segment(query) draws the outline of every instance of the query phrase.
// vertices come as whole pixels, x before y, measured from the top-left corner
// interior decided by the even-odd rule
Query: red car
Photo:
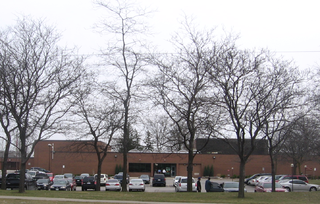
[[[51,173],[46,173],[49,177],[50,181],[53,182],[54,175],[52,174],[54,173],[49,172]]]
[[[258,183],[260,184],[255,187],[255,192],[272,192],[272,183],[270,182],[266,182],[264,183]],[[284,188],[279,184],[279,183],[275,183],[275,191],[278,192],[289,192]]]
[[[67,178],[67,179],[69,182],[71,186],[71,191],[76,191],[76,185],[77,187],[76,182],[73,178]]]

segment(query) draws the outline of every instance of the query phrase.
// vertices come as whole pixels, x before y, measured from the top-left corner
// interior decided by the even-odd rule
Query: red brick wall
[[[69,141],[41,141],[36,146],[32,166],[37,166],[49,169],[49,160],[51,171],[55,174],[59,174],[69,172],[76,174],[86,173],[93,174],[97,172],[97,157],[94,152],[90,153],[70,153],[67,148],[71,142]],[[194,162],[195,163],[193,172],[195,177],[202,176],[205,166],[209,166],[213,165],[214,171],[214,175],[228,175],[232,176],[232,172],[235,175],[239,175],[239,160],[237,155],[222,155],[218,154],[212,155],[204,154],[200,154],[195,157]],[[151,171],[154,171],[153,167],[155,163],[176,164],[176,169],[177,175],[187,175],[186,166],[188,158],[186,153],[179,153],[175,154],[165,153],[129,153],[128,158],[128,163],[151,163]],[[271,173],[270,159],[268,155],[252,155],[246,165],[246,175],[251,175],[260,172],[266,172]],[[123,157],[121,153],[109,152],[102,165],[102,172],[111,175],[115,175],[115,167],[117,164],[122,166]],[[290,162],[280,161],[277,166],[277,174],[291,174]],[[310,161],[302,164],[312,168],[317,168],[317,172],[314,172],[316,176],[320,175],[320,163]],[[54,148],[56,151],[53,160],[49,154],[49,148],[48,144],[54,144]],[[138,176],[142,173],[130,173],[130,176]],[[312,175],[314,171],[308,170],[307,174]],[[304,168],[300,170],[304,173]],[[62,168],[64,164],[65,168]]]

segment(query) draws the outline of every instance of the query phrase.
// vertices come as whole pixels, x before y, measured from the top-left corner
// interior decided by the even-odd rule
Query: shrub
[[[122,166],[119,164],[120,165],[116,164],[115,170],[115,174],[119,174],[117,173],[122,172]]]
[[[203,175],[206,176],[213,176],[214,174],[213,166],[212,164],[210,168],[210,166],[206,166],[204,167],[204,171]]]

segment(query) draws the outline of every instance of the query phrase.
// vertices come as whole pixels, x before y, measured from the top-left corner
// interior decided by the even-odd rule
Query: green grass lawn
[[[51,191],[28,191],[22,195],[16,190],[0,190],[0,196],[20,196],[39,197],[62,198],[88,199],[95,200],[108,200],[131,201],[146,201],[163,202],[202,203],[242,203],[246,204],[257,203],[287,204],[302,203],[319,203],[320,199],[320,191],[315,192],[273,193],[246,193],[244,199],[237,198],[237,193],[163,193],[155,192],[157,193],[135,192],[110,192],[80,191],[63,192]],[[45,203],[49,204],[58,203],[65,203],[72,204],[77,202],[40,201],[12,200],[5,199],[0,201],[0,203],[32,203],[36,204]]]

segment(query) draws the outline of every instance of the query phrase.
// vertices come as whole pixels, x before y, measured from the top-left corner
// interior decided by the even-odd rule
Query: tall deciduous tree
[[[303,105],[301,98],[303,98],[303,92],[300,88],[302,80],[303,79],[299,73],[299,71],[288,62],[274,58],[269,59],[270,63],[269,76],[269,85],[262,91],[270,95],[263,101],[261,101],[261,108],[264,113],[268,113],[271,107],[275,105],[275,110],[266,117],[266,122],[265,126],[262,130],[267,141],[268,139],[268,147],[271,164],[272,182],[272,191],[275,192],[275,176],[276,172],[275,161],[282,145],[288,137],[287,131],[291,128],[290,123],[296,118],[298,113],[297,108],[301,108]]]
[[[123,134],[123,177],[126,178],[128,169],[127,164],[127,157],[129,137],[130,132],[129,124],[134,124],[132,120],[134,115],[132,107],[134,104],[137,98],[140,87],[138,77],[139,73],[143,70],[144,65],[143,51],[147,46],[142,40],[142,35],[148,32],[144,22],[147,16],[146,10],[138,8],[138,6],[127,1],[111,1],[107,2],[101,1],[97,1],[97,4],[109,14],[107,19],[106,17],[101,24],[101,25],[103,31],[111,35],[108,48],[102,50],[102,54],[105,60],[106,65],[108,68],[108,74],[114,73],[114,83],[109,83],[108,90],[113,90],[109,92],[122,102],[124,111]],[[127,191],[126,183],[122,181],[122,191]]]
[[[75,93],[75,105],[72,112],[74,119],[72,123],[79,138],[77,139],[89,139],[91,142],[75,143],[76,148],[79,152],[84,148],[89,148],[94,149],[98,160],[97,169],[97,177],[101,178],[101,170],[103,162],[111,148],[111,144],[119,130],[122,128],[123,115],[123,111],[117,100],[114,100],[104,93],[101,89],[101,85],[94,83],[86,83],[83,88]],[[96,191],[100,191],[100,179],[97,179]],[[78,133],[80,129],[82,133]]]
[[[301,166],[304,162],[309,160],[314,157],[317,153],[319,145],[319,129],[318,120],[309,115],[303,116],[305,117],[300,117],[292,122],[287,132],[287,137],[288,137],[282,146],[281,152],[285,154],[287,158],[291,160],[294,165],[293,173],[298,174],[302,173]]]
[[[69,50],[57,46],[60,37],[56,32],[54,28],[46,26],[43,21],[31,20],[27,18],[22,18],[17,21],[17,26],[9,28],[1,34],[0,45],[0,71],[1,86],[0,99],[1,111],[5,110],[6,112],[1,112],[1,116],[2,126],[8,137],[12,137],[12,131],[14,128],[18,138],[17,145],[15,144],[20,153],[21,159],[20,172],[21,170],[19,192],[23,194],[24,190],[26,164],[33,152],[36,144],[41,140],[47,139],[51,136],[61,131],[60,123],[71,105],[67,99],[76,87],[83,70],[82,64],[84,60],[74,55],[74,50]]]
[[[220,105],[226,114],[224,119],[226,125],[224,131],[221,135],[225,140],[234,150],[238,154],[240,162],[240,170],[239,175],[240,187],[238,197],[243,198],[244,194],[245,165],[260,139],[264,137],[262,130],[266,125],[267,121],[277,112],[281,110],[289,103],[292,95],[286,96],[286,79],[284,76],[288,70],[286,66],[282,67],[282,71],[280,75],[278,67],[282,64],[274,64],[269,52],[265,50],[258,52],[238,49],[235,44],[235,40],[231,40],[223,42],[218,50],[213,50],[210,58],[208,58],[208,67],[210,67],[211,78],[215,88],[219,89],[217,97],[221,98]],[[228,142],[230,138],[236,138],[238,145],[233,145]]]
[[[184,27],[183,31],[174,36],[173,43],[176,49],[176,54],[155,56],[153,58],[153,62],[158,68],[158,73],[155,74],[155,78],[150,84],[155,92],[151,92],[156,105],[162,107],[165,112],[177,128],[179,135],[184,146],[188,153],[187,177],[188,175],[187,188],[188,192],[192,192],[193,162],[194,158],[201,149],[196,150],[195,141],[196,138],[206,138],[209,140],[213,133],[215,124],[213,123],[219,115],[217,111],[215,116],[212,112],[208,112],[208,100],[210,93],[209,73],[205,66],[205,63],[207,55],[208,47],[212,45],[211,36],[211,32],[203,33],[195,31],[188,21]]]
[[[152,148],[150,149],[154,149],[157,152],[161,152],[166,151],[170,136],[171,125],[168,118],[163,116],[157,115],[152,115],[153,118],[146,121],[145,129],[147,130],[147,134],[146,138],[153,141],[149,141],[149,145],[151,142]]]

